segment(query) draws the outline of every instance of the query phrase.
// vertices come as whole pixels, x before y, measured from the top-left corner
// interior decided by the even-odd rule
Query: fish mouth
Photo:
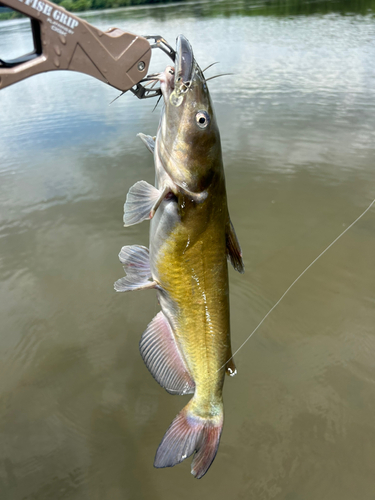
[[[164,98],[164,103],[169,103],[178,108],[184,101],[187,91],[192,88],[193,80],[195,76],[200,70],[194,58],[193,50],[187,38],[183,35],[178,35],[176,42],[176,46],[175,67],[168,66],[164,72],[158,74],[150,75],[146,78],[151,81],[159,81],[161,92]]]
[[[194,65],[194,57],[192,48],[189,42],[184,35],[180,34],[177,38],[176,50],[175,71],[175,88],[183,86],[188,88],[191,83]]]
[[[173,105],[178,106],[183,102],[184,94],[192,87],[193,79],[197,74],[204,83],[203,74],[200,69],[194,58],[193,50],[189,42],[185,36],[181,34],[176,38],[175,66],[167,66],[164,72],[150,74],[140,82],[147,82],[144,86],[152,84],[153,87],[158,80],[160,83],[160,90],[166,103],[170,98]]]

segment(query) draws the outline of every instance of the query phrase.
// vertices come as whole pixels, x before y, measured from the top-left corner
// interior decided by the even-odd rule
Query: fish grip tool
[[[130,89],[138,98],[142,99],[156,97],[161,95],[161,88],[149,89],[145,87],[142,83],[150,80],[150,78],[148,77],[143,79]],[[149,40],[153,40],[155,42],[150,45],[152,49],[157,48],[161,49],[164,52],[175,62],[176,58],[176,52],[168,43],[164,38],[158,35],[148,35],[144,37]]]
[[[30,18],[34,48],[32,52],[10,60],[3,60],[0,53],[0,89],[4,88],[26,78],[43,72],[55,70],[67,70],[76,71],[87,74],[124,92],[131,90],[138,98],[143,99],[160,95],[160,89],[147,89],[140,82],[146,77],[150,62],[152,48],[160,48],[174,60],[175,52],[161,36],[150,36],[144,37],[127,32],[117,28],[112,28],[104,32],[93,26],[84,20],[67,11],[62,7],[47,0],[1,0],[0,6],[12,9]],[[150,45],[149,39],[153,41]]]

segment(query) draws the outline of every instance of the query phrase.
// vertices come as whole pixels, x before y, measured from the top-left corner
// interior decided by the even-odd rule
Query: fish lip
[[[193,70],[194,66],[194,57],[192,48],[188,40],[184,35],[180,34],[177,38],[176,52],[175,73],[175,88],[182,85],[189,86],[192,79]]]

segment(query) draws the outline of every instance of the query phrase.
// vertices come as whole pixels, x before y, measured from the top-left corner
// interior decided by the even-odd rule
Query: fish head
[[[202,71],[194,58],[190,42],[181,34],[177,39],[176,63],[174,67],[168,66],[160,78],[161,88],[164,99],[164,108],[157,138],[159,156],[164,169],[176,184],[192,192],[198,193],[206,190],[215,175],[222,172],[222,167],[220,137],[212,103],[205,78]]]

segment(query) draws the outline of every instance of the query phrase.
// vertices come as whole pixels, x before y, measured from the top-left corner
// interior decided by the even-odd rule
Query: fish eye
[[[209,125],[210,121],[210,117],[209,115],[206,111],[202,110],[196,113],[195,119],[197,124],[199,128],[203,129],[207,127]]]

